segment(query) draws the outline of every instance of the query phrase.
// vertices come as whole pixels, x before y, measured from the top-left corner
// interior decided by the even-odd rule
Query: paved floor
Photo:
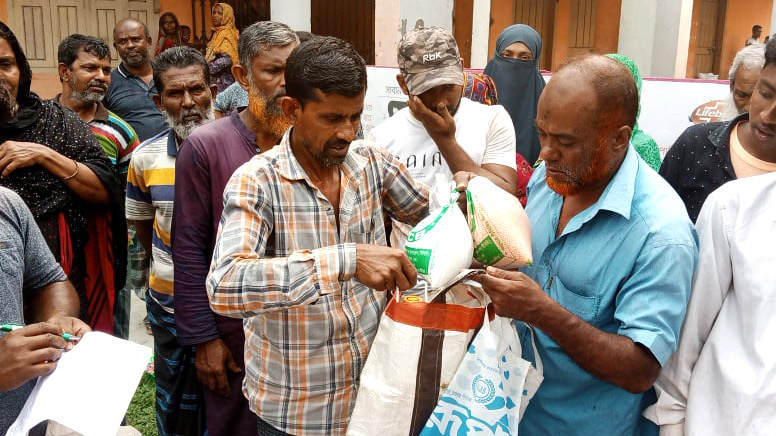
[[[131,309],[129,327],[129,340],[139,344],[148,346],[153,348],[153,337],[147,333],[144,325],[143,320],[146,315],[146,308],[145,303],[142,299],[141,301],[133,292],[131,302]]]

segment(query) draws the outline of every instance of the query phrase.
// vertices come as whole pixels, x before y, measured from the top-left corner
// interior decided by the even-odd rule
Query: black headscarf
[[[32,72],[26,57],[14,34],[4,23],[0,22],[0,38],[5,39],[13,49],[20,72],[20,80],[16,99],[19,107],[16,117],[0,124],[0,144],[9,140],[38,143],[89,167],[100,180],[108,192],[110,203],[109,208],[84,202],[69,189],[66,184],[39,165],[18,169],[4,179],[0,179],[0,184],[16,192],[25,202],[46,236],[52,237],[44,228],[54,226],[59,212],[63,212],[70,229],[74,252],[83,247],[87,239],[87,212],[102,208],[111,214],[111,225],[114,258],[115,282],[123,288],[126,269],[126,223],[123,210],[123,194],[117,173],[110,160],[103,152],[88,126],[73,112],[52,101],[44,101],[30,91]],[[47,241],[52,248],[59,245],[59,241]],[[55,257],[59,260],[59,253],[54,252]]]
[[[32,97],[35,95],[30,92],[30,88],[32,79],[32,71],[25,54],[22,49],[15,35],[6,24],[0,21],[0,38],[5,39],[11,47],[14,53],[20,74],[20,80],[18,85],[17,100],[19,109],[15,118],[4,122],[0,122],[0,130],[5,131],[6,129],[21,128],[27,127],[37,121],[36,116],[39,110],[39,99]]]
[[[502,31],[497,40],[494,58],[487,63],[484,73],[492,77],[496,84],[498,95],[498,103],[506,108],[512,119],[516,134],[517,144],[516,151],[522,155],[532,166],[539,157],[540,148],[538,133],[534,124],[536,116],[539,97],[544,88],[545,83],[538,66],[542,45],[540,36],[534,29],[527,25],[521,24],[515,24]],[[527,45],[533,55],[533,59],[529,61],[506,58],[500,55],[504,49],[516,42],[521,42]]]

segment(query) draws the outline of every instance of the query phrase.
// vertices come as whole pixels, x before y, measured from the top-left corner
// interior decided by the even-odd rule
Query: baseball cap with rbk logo
[[[430,27],[413,30],[405,34],[399,43],[398,52],[398,65],[411,94],[418,95],[436,86],[449,84],[462,86],[464,82],[463,70],[456,41],[448,31],[439,27]]]

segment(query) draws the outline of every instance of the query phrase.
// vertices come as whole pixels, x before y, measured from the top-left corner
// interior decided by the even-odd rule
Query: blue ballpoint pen
[[[16,324],[4,324],[0,326],[0,331],[8,332],[19,329],[25,326]],[[74,336],[65,332],[62,336],[66,341],[76,341],[80,340],[80,337]]]

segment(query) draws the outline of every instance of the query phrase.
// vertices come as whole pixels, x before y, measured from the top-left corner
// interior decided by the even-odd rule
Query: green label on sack
[[[468,208],[469,209],[467,217],[470,225],[470,231],[473,232],[475,231],[476,227],[474,208],[474,204],[471,193],[468,189],[464,192],[466,193]]]
[[[474,249],[474,258],[485,265],[491,265],[496,263],[505,257],[504,253],[500,250],[490,235],[489,235],[478,244]]]
[[[414,242],[423,238],[427,232],[429,232],[438,222],[450,209],[451,206],[455,204],[454,200],[447,205],[442,208],[432,220],[432,216],[427,217],[420,222],[412,231],[410,231],[407,237],[407,242]],[[425,225],[422,228],[418,229],[421,225]],[[432,221],[428,222],[430,220]]]
[[[405,247],[406,252],[408,257],[411,262],[416,268],[419,273],[424,274],[428,274],[432,251],[431,249],[427,249],[410,247]]]

